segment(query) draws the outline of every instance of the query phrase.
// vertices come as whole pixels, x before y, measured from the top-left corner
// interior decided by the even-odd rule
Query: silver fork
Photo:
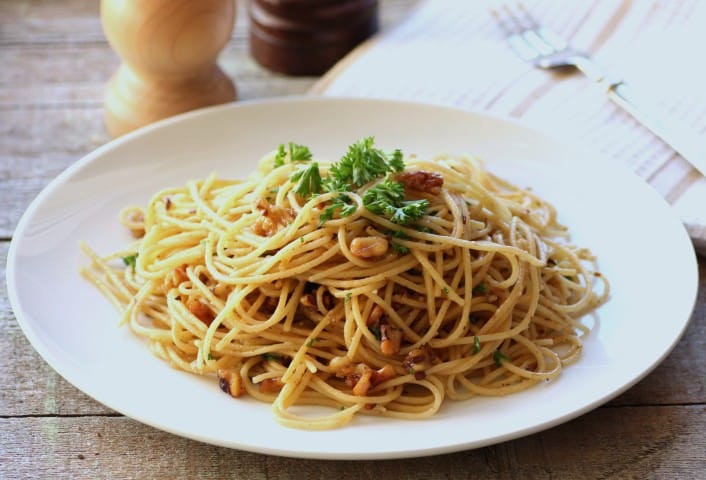
[[[521,58],[542,69],[575,68],[603,87],[611,100],[624,109],[676,151],[704,175],[706,175],[706,151],[702,145],[706,145],[706,136],[699,137],[696,133],[687,131],[682,128],[676,129],[673,123],[668,122],[665,115],[648,106],[648,103],[638,97],[624,81],[611,75],[586,53],[574,48],[564,39],[554,32],[538,23],[521,3],[512,7],[506,4],[491,11],[505,32],[510,46]]]

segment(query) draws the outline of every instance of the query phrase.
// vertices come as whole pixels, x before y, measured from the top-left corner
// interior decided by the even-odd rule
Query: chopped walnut
[[[164,287],[168,290],[176,287],[188,279],[186,271],[187,265],[185,264],[178,267],[171,272],[165,277],[164,282]]]
[[[264,236],[268,237],[273,235],[277,231],[278,227],[272,220],[267,217],[262,216],[258,218],[253,226],[253,232],[260,236]]]
[[[206,325],[210,325],[215,317],[215,315],[211,309],[200,301],[196,299],[189,299],[186,305],[190,312]]]
[[[309,293],[307,294],[303,294],[300,299],[300,304],[304,306],[304,307],[316,309],[317,307],[315,295],[313,293]]]
[[[372,310],[365,324],[369,326],[371,325],[378,324],[385,315],[385,310],[379,305],[375,305]]]
[[[354,395],[359,396],[365,396],[372,385],[371,379],[372,379],[373,370],[365,364],[360,364],[355,373],[356,380],[355,384],[352,389]]]
[[[419,170],[417,171],[413,171],[403,172],[397,175],[396,179],[410,189],[435,195],[439,194],[444,181],[442,176],[438,173]]]
[[[217,373],[220,389],[236,398],[241,396],[244,392],[241,378],[238,370],[234,369],[219,369]]]
[[[280,226],[288,225],[294,219],[296,215],[293,209],[271,204],[264,199],[261,198],[256,206],[258,210],[262,211],[262,217],[258,218],[253,227],[255,233],[262,236],[270,236],[274,234]]]
[[[258,384],[258,388],[261,393],[277,393],[283,388],[284,384],[278,376],[277,378],[264,379]]]
[[[357,396],[364,396],[368,394],[369,389],[390,379],[395,377],[396,373],[394,369],[391,365],[385,365],[378,370],[374,370],[365,364],[361,363],[356,366],[354,373],[350,374],[346,377],[346,382],[348,386],[352,388],[353,394]]]
[[[395,377],[396,373],[394,369],[391,365],[387,364],[381,368],[374,371],[371,379],[373,387]]]
[[[144,213],[139,210],[134,210],[127,215],[127,219],[130,224],[129,228],[131,233],[134,238],[140,238],[144,237],[145,233],[144,222]]]
[[[380,345],[382,354],[387,356],[391,356],[399,353],[402,336],[402,331],[395,327],[387,323],[383,323],[380,325],[381,341]]]
[[[411,350],[407,355],[402,365],[408,371],[415,374],[426,370],[432,366],[435,362],[434,354],[432,350],[427,344],[421,347]]]
[[[384,255],[388,249],[388,241],[384,238],[376,236],[367,236],[365,237],[358,237],[353,239],[350,246],[351,252],[353,255],[361,258],[372,258]]]
[[[345,356],[337,356],[332,358],[329,362],[329,367],[331,370],[337,377],[342,378],[352,374],[355,370],[355,367],[349,357]]]

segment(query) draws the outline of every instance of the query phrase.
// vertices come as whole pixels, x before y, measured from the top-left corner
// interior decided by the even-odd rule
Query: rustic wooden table
[[[30,346],[21,331],[8,303],[3,269],[15,225],[34,196],[60,172],[87,153],[110,140],[102,121],[102,99],[105,83],[120,62],[103,37],[96,0],[3,0],[0,4],[0,246],[0,398],[0,478],[464,478],[706,478],[706,260],[699,260],[700,294],[687,332],[668,358],[649,376],[615,400],[573,421],[532,436],[476,450],[416,459],[380,461],[322,461],[281,458],[215,447],[159,431],[118,414],[97,403],[59,377]],[[236,29],[220,60],[225,71],[236,80],[241,100],[305,93],[317,79],[276,76],[258,67],[247,54],[247,22],[240,4]],[[384,0],[380,14],[385,28],[405,17],[413,0]],[[46,309],[60,309],[60,305],[47,305]]]

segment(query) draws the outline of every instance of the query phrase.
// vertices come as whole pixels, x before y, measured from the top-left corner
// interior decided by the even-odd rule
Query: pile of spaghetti
[[[233,396],[247,395],[272,404],[277,420],[288,426],[311,429],[337,428],[349,422],[357,413],[414,419],[435,415],[446,397],[454,400],[511,394],[553,378],[581,355],[581,338],[589,329],[579,320],[607,298],[608,286],[587,249],[571,245],[552,205],[486,171],[477,158],[442,156],[429,160],[378,149],[370,137],[350,145],[339,161],[325,165],[314,161],[308,148],[290,142],[262,158],[257,172],[245,181],[222,180],[214,175],[154,194],[146,208],[126,207],[120,219],[139,238],[125,250],[103,257],[83,245],[92,262],[81,272],[115,304],[134,333],[148,339],[153,352],[180,370],[217,376],[222,389]],[[316,415],[299,405],[317,405]]]

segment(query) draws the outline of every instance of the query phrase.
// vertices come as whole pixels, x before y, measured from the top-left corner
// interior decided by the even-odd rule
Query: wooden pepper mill
[[[378,27],[378,20],[377,16],[378,0],[250,0],[249,7],[250,48],[253,58],[263,66],[271,70],[290,75],[319,75],[324,73],[337,61],[357,45],[377,31]]]
[[[234,84],[217,65],[217,57],[231,36],[235,18],[235,0],[101,0],[101,17],[104,31],[112,47],[124,61],[108,84],[105,100],[105,119],[108,130],[114,137],[169,116],[205,106],[236,100],[236,89]]]

